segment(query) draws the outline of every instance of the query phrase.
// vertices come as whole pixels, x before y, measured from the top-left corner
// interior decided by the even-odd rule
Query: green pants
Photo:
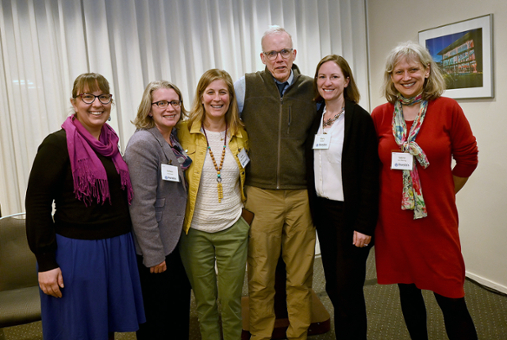
[[[202,340],[222,340],[220,333],[219,316],[217,298],[221,301],[223,340],[236,340],[241,339],[242,328],[241,307],[241,298],[245,272],[248,249],[248,242],[249,226],[241,217],[234,225],[227,229],[216,233],[208,233],[190,228],[187,235],[183,234],[180,242],[180,250],[183,263],[194,292],[196,302]],[[217,267],[218,275],[215,270],[215,262]]]

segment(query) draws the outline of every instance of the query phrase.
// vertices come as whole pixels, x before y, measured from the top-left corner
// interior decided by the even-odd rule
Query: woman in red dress
[[[379,219],[375,234],[375,248],[378,282],[382,284],[398,283],[403,314],[411,339],[428,339],[426,321],[426,311],[421,289],[433,291],[439,305],[442,310],[449,339],[477,339],[476,331],[464,299],[465,268],[458,234],[458,215],[454,196],[464,185],[477,166],[477,145],[469,124],[461,108],[456,101],[441,96],[445,88],[445,82],[437,66],[426,49],[415,43],[407,42],[393,49],[387,59],[384,77],[383,92],[388,102],[376,108],[372,114],[379,142],[379,155],[381,163]],[[454,166],[450,165],[453,158],[456,162]]]

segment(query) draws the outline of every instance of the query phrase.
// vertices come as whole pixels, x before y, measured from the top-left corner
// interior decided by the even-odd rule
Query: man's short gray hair
[[[264,46],[263,44],[265,37],[275,34],[281,34],[285,33],[289,36],[291,45],[290,47],[293,48],[292,37],[284,28],[277,25],[272,25],[268,28],[269,29],[265,31],[261,40],[261,45],[263,50],[264,50]]]

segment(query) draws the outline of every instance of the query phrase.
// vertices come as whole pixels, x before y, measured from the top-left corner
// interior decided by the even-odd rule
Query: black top
[[[131,223],[128,206],[127,192],[121,189],[121,181],[112,159],[97,154],[105,169],[107,174],[111,200],[107,200],[103,203],[97,203],[95,198],[89,206],[85,206],[84,202],[75,198],[73,180],[65,133],[63,129],[47,136],[39,147],[30,175],[26,196],[26,219],[27,235],[30,248],[36,256],[40,272],[50,270],[59,267],[55,260],[56,240],[56,233],[69,238],[88,240],[103,239],[118,236],[131,231]],[[52,204],[54,200],[56,208],[53,221],[52,212]]]

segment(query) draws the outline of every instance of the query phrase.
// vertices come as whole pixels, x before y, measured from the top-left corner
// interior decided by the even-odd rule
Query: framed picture
[[[437,27],[425,30],[419,32],[419,43],[427,48],[434,60],[441,68],[446,84],[445,96],[457,99],[464,98],[494,98],[493,75],[493,14],[487,15]]]

